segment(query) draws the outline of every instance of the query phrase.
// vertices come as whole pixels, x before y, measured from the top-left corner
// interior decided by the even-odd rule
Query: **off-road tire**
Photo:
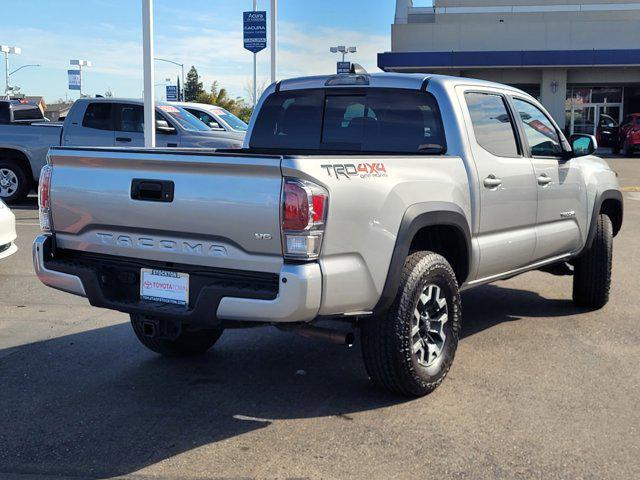
[[[17,160],[10,159],[0,159],[0,171],[4,170],[8,170],[12,172],[17,180],[17,185],[15,191],[10,195],[4,197],[0,196],[0,199],[4,201],[7,204],[14,204],[25,200],[31,189],[31,182],[27,173]]]
[[[133,329],[139,341],[146,347],[154,352],[166,357],[194,356],[206,353],[217,341],[223,333],[223,329],[210,329],[194,331],[183,331],[175,340],[171,340],[147,336],[143,333],[142,322],[142,317],[132,314],[130,317]]]
[[[573,291],[573,300],[576,305],[593,309],[599,309],[605,306],[609,299],[612,265],[613,227],[610,219],[607,215],[601,214],[596,219],[596,232],[592,245],[574,262]]]
[[[450,369],[456,352],[461,323],[461,301],[455,274],[445,258],[435,253],[424,251],[414,253],[408,256],[405,262],[397,295],[392,305],[385,314],[378,315],[364,321],[361,326],[361,340],[364,363],[371,380],[375,385],[393,393],[409,397],[421,397],[431,392],[440,385]],[[440,287],[446,299],[449,318],[445,326],[447,335],[441,354],[434,364],[427,366],[421,365],[413,352],[412,319],[419,299],[425,285],[434,284]]]

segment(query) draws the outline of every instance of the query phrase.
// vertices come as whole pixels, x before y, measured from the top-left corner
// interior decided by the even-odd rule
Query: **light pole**
[[[20,70],[24,68],[31,67],[39,67],[42,65],[38,64],[25,64],[27,65],[23,65],[9,73],[9,77],[10,76],[14,74]]]
[[[159,61],[161,61],[173,64],[181,67],[181,84],[181,101],[184,101],[184,64],[176,62],[171,60],[160,58],[154,58],[154,60]]]
[[[271,83],[275,83],[277,75],[277,0],[271,0]]]
[[[153,63],[154,53],[154,31],[153,0],[142,0],[143,54],[144,116],[144,136],[146,148],[154,148],[156,144],[155,106],[154,85],[154,67]]]
[[[342,59],[343,63],[345,60],[345,56],[350,53],[356,53],[358,49],[354,46],[355,47],[348,47],[348,48],[342,45],[334,47],[330,47],[330,52],[333,53],[338,53],[342,54]]]
[[[81,99],[82,97],[82,67],[89,67],[93,66],[91,61],[77,59],[73,59],[71,60],[70,61],[70,65],[74,66],[78,66],[78,69],[80,73],[80,84],[79,93]]]
[[[18,47],[13,47],[5,45],[0,45],[0,51],[4,54],[5,66],[5,94],[8,100],[9,96],[9,92],[11,91],[9,84],[9,65],[8,54],[21,54],[21,49]]]

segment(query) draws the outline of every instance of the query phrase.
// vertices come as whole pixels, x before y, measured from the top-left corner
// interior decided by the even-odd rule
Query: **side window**
[[[204,123],[208,126],[210,126],[210,122],[215,122],[215,121],[212,116],[203,111],[192,109],[186,109],[187,111],[193,115],[199,120],[203,123]]]
[[[126,132],[144,132],[144,107],[139,105],[121,104],[116,116],[116,130]]]
[[[85,112],[82,124],[82,127],[105,130],[113,130],[111,118],[112,108],[112,103],[89,103]]]
[[[471,118],[476,139],[480,146],[494,155],[504,157],[518,157],[519,155],[513,124],[503,97],[497,94],[475,93],[470,92],[464,94]]]
[[[526,136],[530,147],[532,156],[558,156],[563,152],[559,135],[554,126],[544,113],[537,107],[530,103],[520,99],[514,98],[514,104],[521,118]]]

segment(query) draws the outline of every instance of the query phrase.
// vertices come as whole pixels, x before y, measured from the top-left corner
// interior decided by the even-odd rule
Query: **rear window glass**
[[[519,154],[512,121],[504,100],[501,95],[480,93],[466,93],[465,97],[471,118],[477,143],[485,150],[497,156],[506,157],[517,157]]]
[[[90,103],[87,107],[82,123],[83,127],[105,130],[113,130],[111,117],[112,107],[112,103]]]
[[[268,98],[259,113],[250,143],[251,148],[336,151],[406,153],[443,153],[445,149],[445,140],[435,99],[428,93],[411,90],[390,89],[340,90],[330,89],[275,93]]]
[[[31,105],[18,105],[14,107],[13,115],[14,121],[35,120],[42,120],[43,116],[42,111],[37,106]]]

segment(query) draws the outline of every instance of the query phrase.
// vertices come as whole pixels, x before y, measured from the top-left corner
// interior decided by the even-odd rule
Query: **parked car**
[[[256,107],[242,151],[195,152],[81,148],[53,148],[42,175],[40,213],[43,232],[34,242],[35,270],[42,281],[49,286],[88,298],[92,305],[129,313],[135,334],[143,345],[163,355],[201,354],[214,345],[226,328],[272,325],[305,335],[351,344],[353,332],[321,328],[314,322],[331,319],[360,327],[364,364],[374,384],[407,397],[427,394],[440,384],[454,361],[462,319],[460,291],[537,269],[573,276],[573,301],[592,310],[607,304],[611,278],[612,239],[622,226],[623,203],[616,176],[604,161],[592,155],[597,145],[593,136],[578,135],[567,141],[551,117],[533,97],[513,87],[471,79],[433,75],[367,74],[363,73],[284,80],[268,88]]]
[[[179,105],[207,125],[213,130],[221,134],[225,133],[230,138],[240,140],[244,140],[248,125],[242,120],[224,108],[209,104],[191,103],[186,102],[180,103],[172,102],[173,105]]]
[[[0,259],[8,257],[17,251],[17,246],[15,243],[16,238],[15,217],[9,208],[0,200]],[[0,189],[2,188],[3,178],[3,173],[1,168],[0,170]]]
[[[629,157],[631,156],[640,149],[640,113],[635,113],[627,116],[623,122],[619,129],[618,140],[616,147],[614,147],[613,152],[617,154],[621,151],[625,156]]]
[[[115,146],[134,147],[144,147],[144,114],[142,101],[110,98],[82,98],[74,103],[64,123],[0,124],[0,168],[8,171],[12,187],[9,191],[0,189],[0,198],[10,204],[24,199],[38,180],[41,168],[45,164],[47,151],[53,146],[88,146],[111,147]],[[181,107],[166,103],[158,103],[156,110],[157,147],[241,148],[242,141],[215,132]]]
[[[599,116],[599,122],[596,131],[596,139],[600,147],[614,148],[618,144],[619,128],[618,121],[609,115],[602,113]]]

